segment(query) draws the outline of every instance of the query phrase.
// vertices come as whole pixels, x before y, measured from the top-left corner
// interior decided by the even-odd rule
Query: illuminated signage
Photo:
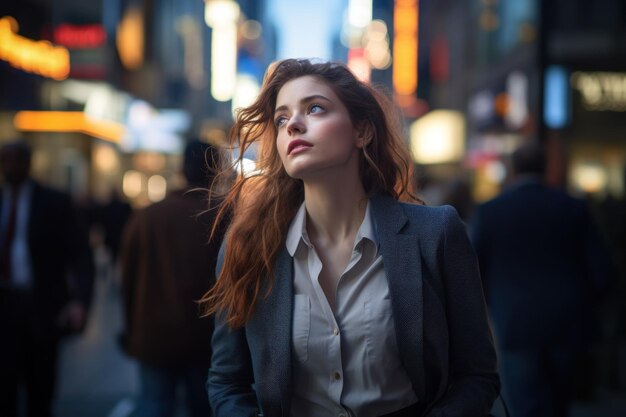
[[[141,10],[133,5],[126,10],[122,19],[117,28],[116,43],[122,65],[129,70],[137,70],[143,65],[144,59],[144,19]]]
[[[608,72],[575,72],[571,78],[572,87],[581,93],[582,101],[585,108],[592,111],[626,111],[626,73]]]
[[[347,37],[347,45],[349,46],[347,64],[348,67],[360,81],[370,83],[371,68],[366,49],[365,37],[368,29],[372,21],[372,0],[350,0],[348,3],[347,20],[344,24],[343,30]]]
[[[14,120],[14,125],[18,130],[27,131],[54,132],[79,132],[116,143],[120,143],[125,134],[125,126],[115,122],[98,118],[92,117],[82,112],[72,111],[21,111],[16,113]]]
[[[24,71],[59,80],[67,78],[70,71],[70,59],[69,52],[66,48],[54,45],[47,41],[34,41],[24,37],[17,35],[18,27],[16,20],[11,17],[2,17],[0,20],[0,60],[8,62],[11,66]]]
[[[105,78],[107,69],[106,67],[107,53],[106,47],[107,39],[107,34],[104,28],[101,24],[75,24],[63,23],[54,28],[53,34],[53,39],[56,44],[61,45],[68,48],[70,52],[71,67],[70,78],[99,79]]]
[[[419,12],[417,0],[396,0],[394,7],[394,31],[395,33],[393,43],[393,87],[397,97],[400,106],[405,107],[410,106],[415,100],[414,96],[417,90],[418,76],[418,26]]]
[[[239,4],[231,0],[205,0],[205,22],[212,29],[211,40],[211,80],[210,87],[213,98],[218,101],[227,101],[232,99],[236,89],[237,57],[237,23],[240,16],[240,9]]]
[[[417,163],[424,164],[430,164],[454,162],[462,159],[464,151],[465,125],[465,118],[461,112],[449,110],[436,110],[430,112],[413,122],[410,127],[410,145],[413,158]]]
[[[75,25],[64,23],[55,28],[54,33],[54,42],[72,49],[82,49],[97,48],[104,45],[106,41],[106,33],[102,25],[98,24]]]
[[[543,111],[545,124],[552,129],[560,129],[566,127],[570,122],[571,114],[570,107],[570,90],[568,82],[569,78],[567,71],[564,67],[552,65],[546,68],[544,78],[544,99]]]

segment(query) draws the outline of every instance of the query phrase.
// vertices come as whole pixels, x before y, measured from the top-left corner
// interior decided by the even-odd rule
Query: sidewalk
[[[123,322],[118,285],[109,277],[98,277],[95,284],[93,304],[88,326],[83,335],[70,338],[62,343],[60,354],[59,387],[56,406],[57,417],[125,417],[132,411],[134,395],[137,391],[136,364],[125,355],[117,345],[117,337],[123,327]]]

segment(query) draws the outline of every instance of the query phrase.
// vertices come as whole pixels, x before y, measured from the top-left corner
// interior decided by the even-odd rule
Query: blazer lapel
[[[287,416],[290,408],[291,390],[291,347],[293,296],[293,262],[287,250],[283,249],[278,255],[274,268],[275,274],[273,288],[267,298],[261,298],[258,303],[254,321],[255,335],[266,341],[258,345],[267,347],[261,354],[260,372],[264,379],[257,382],[257,389],[262,392],[263,404],[264,416]],[[259,294],[264,297],[265,289]]]
[[[371,197],[371,207],[389,287],[399,352],[404,366],[412,382],[417,396],[421,399],[425,399],[425,387],[423,355],[423,300],[421,262],[417,235],[404,235],[399,233],[408,220],[400,204],[390,197],[382,196]]]

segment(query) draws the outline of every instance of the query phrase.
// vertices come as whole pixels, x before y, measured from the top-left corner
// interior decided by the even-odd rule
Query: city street
[[[123,417],[130,416],[135,406],[135,396],[137,392],[136,371],[135,363],[125,355],[117,345],[117,338],[122,328],[122,314],[118,284],[108,275],[97,277],[91,314],[88,327],[83,335],[68,339],[63,345],[60,357],[60,370],[59,393],[56,407],[57,417]],[[570,417],[626,417],[626,395],[618,396],[614,394],[599,393],[596,401],[589,403],[577,403]],[[496,416],[503,416],[500,409],[496,408]],[[184,417],[184,411],[179,411],[178,417]]]
[[[419,1],[314,0],[182,0],[168,1],[2,0],[0,6],[0,327],[4,339],[0,345],[0,417],[137,417],[165,407],[177,417],[210,414],[205,375],[214,351],[211,393],[221,417],[235,417],[239,392],[229,387],[252,375],[265,413],[285,417],[355,414],[359,416],[486,413],[496,395],[500,367],[502,394],[490,414],[505,417],[507,402],[516,406],[511,417],[549,417],[571,407],[568,417],[626,417],[626,47],[626,0]],[[211,337],[214,312],[222,312],[236,330],[244,326],[246,337]],[[219,277],[215,278],[215,262],[224,241],[229,243]],[[125,316],[132,317],[132,332],[125,333]],[[125,271],[124,294],[117,269]],[[184,386],[174,394],[173,380]]]
[[[89,324],[83,335],[71,338],[64,342],[60,356],[60,368],[57,417],[121,417],[129,415],[134,407],[134,396],[137,391],[136,372],[135,363],[122,352],[117,343],[117,337],[122,328],[122,313],[118,285],[109,277],[98,277],[94,289],[94,297]]]

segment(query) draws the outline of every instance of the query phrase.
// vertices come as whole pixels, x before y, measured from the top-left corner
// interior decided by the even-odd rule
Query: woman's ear
[[[356,146],[359,148],[363,148],[369,144],[373,138],[373,127],[370,121],[362,121],[357,127],[357,137]]]

